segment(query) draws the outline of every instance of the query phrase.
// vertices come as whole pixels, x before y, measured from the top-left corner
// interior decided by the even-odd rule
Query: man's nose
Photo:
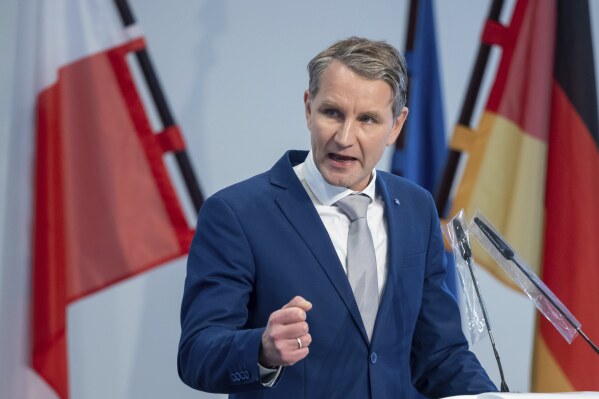
[[[348,119],[344,123],[340,125],[338,130],[335,136],[335,140],[340,146],[345,147],[352,145],[355,140],[355,126],[352,120]]]

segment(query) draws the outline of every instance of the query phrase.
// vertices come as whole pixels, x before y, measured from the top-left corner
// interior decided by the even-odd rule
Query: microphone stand
[[[497,350],[489,320],[486,310],[486,307],[481,294],[477,280],[475,276],[472,264],[472,251],[466,236],[459,220],[455,219],[453,221],[453,227],[456,234],[461,257],[467,262],[468,267],[481,308],[485,320],[485,324],[490,340],[499,371],[501,380],[500,388],[501,392],[509,392],[509,389],[505,380],[502,366],[499,354]]]
[[[591,347],[599,355],[599,347],[592,342],[561,307],[551,297],[542,286],[540,286],[534,278],[530,274],[517,260],[514,253],[502,239],[487,225],[479,218],[475,216],[474,221],[489,240],[506,260],[513,262],[516,266],[524,275],[543,295],[551,304]]]

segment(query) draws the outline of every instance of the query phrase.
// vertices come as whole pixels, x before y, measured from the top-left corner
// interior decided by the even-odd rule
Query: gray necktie
[[[376,259],[374,246],[371,234],[366,218],[367,208],[370,201],[369,197],[359,194],[352,194],[340,200],[335,204],[350,218],[350,222],[347,247],[347,273],[369,340],[371,339],[379,303]]]

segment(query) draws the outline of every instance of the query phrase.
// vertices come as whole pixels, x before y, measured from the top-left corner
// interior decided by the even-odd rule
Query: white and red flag
[[[7,179],[8,197],[6,202],[2,267],[2,298],[0,312],[0,384],[3,398],[46,397],[69,398],[67,307],[75,301],[186,253],[193,233],[189,227],[163,161],[164,152],[183,149],[183,142],[176,127],[157,134],[153,131],[126,61],[126,55],[144,47],[144,41],[135,27],[124,29],[113,2],[102,0],[27,0],[20,4],[17,62]]]

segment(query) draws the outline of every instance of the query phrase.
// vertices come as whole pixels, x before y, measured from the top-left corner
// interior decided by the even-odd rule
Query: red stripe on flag
[[[33,306],[33,367],[63,399],[68,398],[68,377],[66,331],[66,308],[69,303],[187,252],[193,233],[189,228],[162,159],[163,151],[151,129],[125,60],[125,52],[132,47],[128,44],[88,57],[59,69],[58,82],[39,94],[37,108],[37,148],[34,247]]]
[[[502,115],[517,124],[526,133],[546,142],[549,126],[549,120],[547,112],[550,106],[550,93],[553,76],[554,43],[556,19],[555,1],[545,0],[518,1],[510,26],[505,32],[505,38],[502,42],[503,54],[495,82],[489,97],[487,109]]]
[[[546,195],[546,224],[543,279],[583,325],[583,331],[593,339],[599,339],[599,295],[596,290],[599,279],[599,247],[595,244],[599,222],[599,152],[586,126],[559,85],[553,84],[551,129],[549,143]],[[547,346],[576,390],[599,390],[599,364],[597,356],[582,338],[577,338],[570,347],[551,324],[542,319],[540,329]]]
[[[40,94],[38,99],[35,192],[36,201],[34,213],[35,217],[33,258],[32,299],[32,358],[33,367],[57,393],[60,398],[68,398],[66,327],[67,284],[66,269],[66,250],[64,217],[63,182],[61,166],[57,160],[62,159],[62,154],[60,118],[61,110],[57,86],[55,85]]]

